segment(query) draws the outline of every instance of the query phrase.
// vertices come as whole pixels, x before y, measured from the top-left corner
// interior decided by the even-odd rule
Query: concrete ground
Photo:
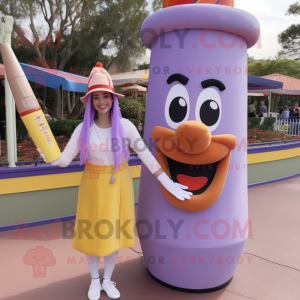
[[[209,294],[193,294],[174,291],[159,284],[151,278],[142,259],[141,247],[138,238],[134,250],[127,248],[119,250],[119,259],[111,279],[116,282],[121,295],[120,299],[127,300],[141,299],[145,300],[178,299],[201,299],[214,300],[218,299],[227,300],[245,300],[249,299],[266,300],[300,300],[300,176],[293,179],[249,189],[249,217],[252,221],[253,231],[253,239],[247,240],[242,257],[246,261],[238,266],[232,281],[226,288]],[[16,231],[0,232],[0,299],[7,300],[61,300],[78,300],[87,299],[87,293],[90,282],[90,275],[84,254],[75,250],[71,247],[72,239],[61,238],[55,239],[49,239],[43,236],[40,240],[14,236]],[[41,276],[38,269],[34,274],[33,266],[24,264],[24,258],[29,249],[35,249],[38,245],[51,250],[56,261],[53,266],[47,266],[45,276]],[[103,256],[99,266],[101,278],[103,274]],[[101,292],[101,299],[109,299],[105,292]],[[41,226],[44,230],[55,225]]]

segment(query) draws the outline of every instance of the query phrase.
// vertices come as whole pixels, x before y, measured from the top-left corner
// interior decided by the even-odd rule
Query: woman
[[[257,104],[257,101],[254,101],[252,105],[251,103],[248,107],[248,118],[257,117],[256,112],[256,108],[255,108]]]
[[[285,105],[284,104],[283,109],[280,116],[282,118],[288,119],[289,118],[289,114],[290,112],[287,105]]]
[[[122,248],[133,247],[135,243],[135,217],[133,183],[128,163],[130,156],[128,144],[135,150],[142,161],[167,190],[180,200],[190,199],[192,193],[185,191],[188,187],[173,182],[163,171],[155,158],[145,145],[133,123],[121,117],[117,98],[125,97],[115,92],[110,75],[103,68],[101,63],[97,63],[91,72],[88,84],[88,93],[80,99],[86,104],[86,108],[83,122],[77,126],[61,157],[50,164],[65,167],[76,157],[80,149],[80,164],[85,164],[85,168],[80,182],[76,218],[72,247],[81,252],[85,253],[92,278],[87,297],[91,300],[99,299],[101,290],[105,291],[110,299],[116,299],[120,297],[120,292],[115,288],[116,283],[110,280],[114,269],[118,254],[118,249]],[[104,256],[104,272],[102,285],[98,271],[100,256]],[[125,234],[107,234],[107,229],[114,233],[118,231],[122,225],[127,230]],[[87,228],[91,229],[86,233]]]

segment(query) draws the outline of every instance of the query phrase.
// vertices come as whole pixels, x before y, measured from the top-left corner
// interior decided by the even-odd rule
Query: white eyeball
[[[168,94],[165,105],[165,118],[167,123],[171,128],[175,129],[182,123],[188,120],[190,110],[190,106],[189,97],[187,90],[184,86],[180,84],[175,84],[171,89]]]
[[[215,89],[211,88],[207,88],[202,91],[199,96],[197,100],[196,106],[195,113],[196,120],[201,122],[205,124],[210,130],[211,132],[217,128],[220,122],[222,110],[221,99],[219,93]]]

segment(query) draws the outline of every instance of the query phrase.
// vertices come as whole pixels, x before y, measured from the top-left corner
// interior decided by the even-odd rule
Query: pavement
[[[234,300],[245,300],[249,299],[264,300],[300,300],[300,294],[300,176],[292,179],[249,189],[249,218],[252,222],[253,232],[253,239],[248,239],[242,255],[243,263],[239,264],[232,281],[227,287],[221,290],[207,294],[193,294],[173,290],[161,285],[151,278],[147,271],[138,238],[134,248],[124,248],[119,250],[117,262],[111,280],[116,282],[123,300],[141,300],[181,299]],[[7,300],[70,300],[88,299],[87,294],[90,282],[90,274],[86,261],[85,254],[77,251],[71,247],[72,238],[68,238],[59,236],[52,239],[45,236],[46,230],[55,224],[40,226],[39,231],[30,231],[31,239],[23,235],[17,236],[15,231],[0,232],[0,299]],[[30,255],[30,249],[35,249],[39,246],[50,250],[55,258],[53,265],[45,268],[34,270],[33,266],[24,262],[26,255]],[[99,268],[100,277],[103,277],[103,257],[101,257]],[[103,290],[100,299],[109,299]],[[31,238],[34,234],[38,239]]]

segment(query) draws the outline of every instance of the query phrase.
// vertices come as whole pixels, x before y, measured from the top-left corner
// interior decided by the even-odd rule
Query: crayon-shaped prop
[[[39,148],[45,157],[47,163],[53,161],[61,156],[61,152],[58,146],[47,121],[43,112],[21,67],[16,57],[9,44],[5,43],[0,45],[0,49],[4,64],[7,78],[9,84],[20,116],[32,138],[37,148]]]

